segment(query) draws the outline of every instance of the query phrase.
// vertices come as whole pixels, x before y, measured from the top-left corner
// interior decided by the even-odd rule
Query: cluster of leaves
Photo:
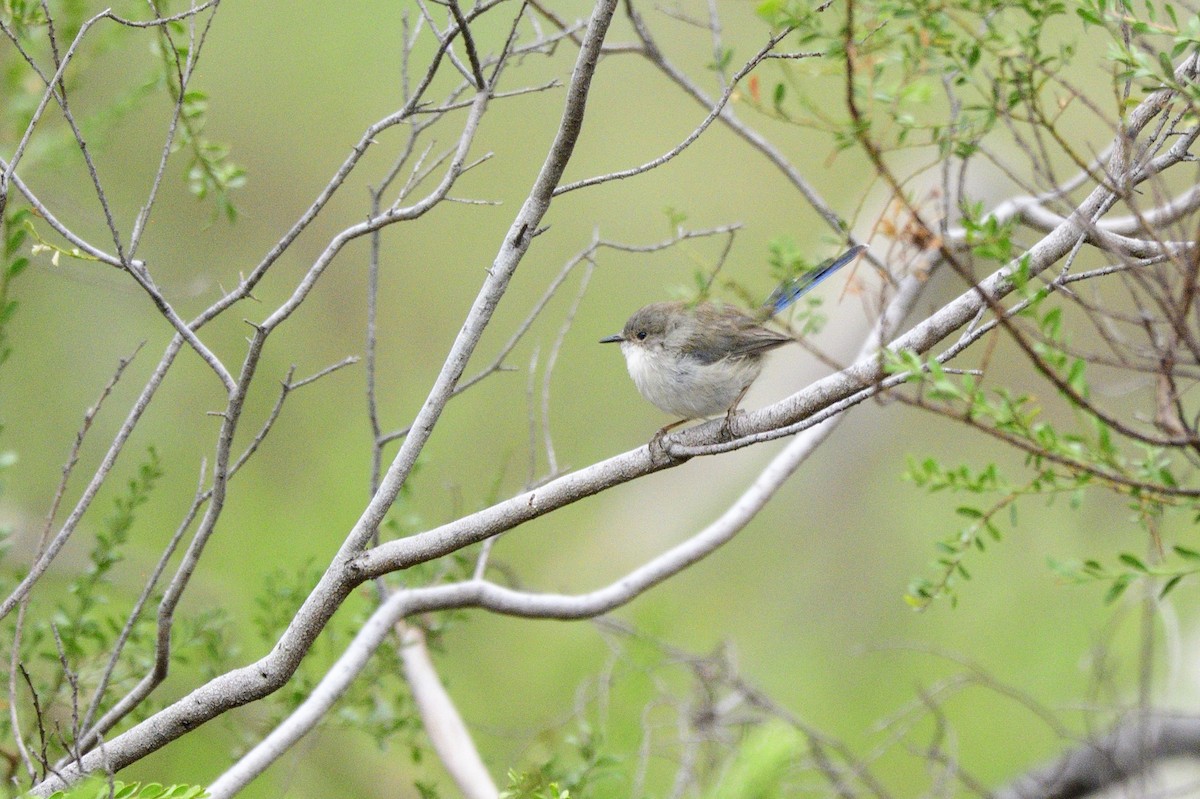
[[[535,767],[525,770],[509,770],[508,784],[500,795],[500,799],[585,799],[593,794],[600,783],[615,776],[618,759],[604,750],[602,737],[586,723],[581,723],[575,733],[568,735],[562,745],[553,747],[554,754]]]
[[[949,467],[932,458],[911,460],[903,477],[929,493],[956,492],[979,498],[977,502],[958,505],[954,511],[966,521],[962,527],[935,543],[937,554],[934,561],[935,576],[916,578],[910,584],[904,600],[915,609],[922,610],[938,599],[944,598],[957,605],[957,584],[971,577],[965,562],[972,552],[987,552],[988,545],[1003,540],[1002,521],[1011,527],[1017,527],[1019,500],[1031,496],[1053,497],[1065,492],[1070,495],[1072,507],[1078,507],[1083,489],[1091,482],[1086,475],[1063,475],[1053,468],[1041,468],[1025,485],[1014,485],[1004,478],[993,463],[976,470],[964,465]],[[992,497],[985,505],[981,500]]]
[[[381,749],[397,743],[405,747],[413,763],[423,762],[427,748],[419,718],[403,677],[403,669],[395,644],[389,641],[377,649],[362,673],[340,698],[336,712],[324,720],[367,733]],[[330,661],[342,652],[376,606],[376,597],[372,591],[365,591],[355,613],[331,621],[323,633],[321,646],[307,657],[287,685],[268,699],[269,714],[263,718],[261,728],[273,728],[310,696],[318,681],[326,672]],[[274,645],[320,577],[321,570],[311,562],[291,573],[279,569],[267,575],[255,600],[256,608],[252,622],[258,638],[266,646]],[[260,738],[258,730],[245,730],[246,746]]]
[[[1066,113],[1077,91],[1068,72],[1080,47],[1091,53],[1107,43],[1114,81],[1130,80],[1146,92],[1172,86],[1193,99],[1200,97],[1200,87],[1175,81],[1173,62],[1200,42],[1200,22],[1192,11],[1178,12],[1172,4],[1118,0],[1086,0],[1071,4],[1038,0],[873,0],[853,3],[853,30],[848,30],[840,7],[797,0],[761,0],[757,13],[776,29],[793,28],[791,41],[826,57],[798,62],[776,61],[780,71],[768,89],[761,88],[765,75],[753,75],[745,102],[768,116],[827,132],[841,149],[851,149],[867,135],[880,150],[934,146],[939,159],[954,156],[964,159],[976,153],[981,140],[998,129],[1037,128],[1082,167],[1091,153],[1074,150],[1078,139]],[[857,121],[837,116],[810,89],[814,70],[845,80],[847,42],[853,40],[854,94],[871,112]]]
[[[28,209],[15,209],[5,215],[0,223],[0,236],[4,242],[3,257],[0,261],[0,365],[4,364],[10,354],[11,348],[9,344],[6,329],[18,307],[18,301],[11,297],[11,288],[16,278],[26,270],[30,262],[28,256],[23,253],[28,233],[26,223],[30,215]]]
[[[1121,80],[1129,80],[1146,92],[1155,91],[1165,86],[1176,89],[1194,101],[1200,100],[1200,88],[1191,83],[1180,84],[1175,77],[1174,60],[1200,44],[1200,19],[1192,9],[1185,9],[1181,15],[1171,3],[1135,3],[1131,0],[1080,0],[1073,10],[1087,28],[1102,28],[1109,31],[1119,24],[1125,35],[1110,37],[1107,60],[1117,66],[1116,77]],[[1150,48],[1144,45],[1149,42],[1155,43]]]
[[[1061,561],[1052,559],[1049,563],[1050,567],[1069,582],[1077,584],[1092,584],[1098,581],[1109,583],[1105,596],[1105,603],[1113,603],[1122,596],[1130,586],[1140,581],[1153,580],[1159,585],[1158,596],[1162,599],[1185,579],[1200,573],[1200,552],[1186,547],[1176,545],[1171,548],[1169,555],[1159,558],[1163,562],[1153,565],[1147,564],[1144,559],[1127,552],[1116,556],[1119,566],[1107,567],[1094,558],[1083,561]]]
[[[215,212],[232,221],[238,216],[232,193],[246,183],[246,170],[232,160],[229,146],[205,135],[209,105],[207,93],[191,85],[181,86],[181,78],[191,67],[193,40],[186,21],[178,20],[145,30],[156,37],[150,47],[157,60],[141,80],[131,82],[125,92],[109,99],[81,123],[93,140],[150,98],[163,93],[180,111],[172,153],[184,153],[183,178],[189,192],[199,200],[212,200]],[[29,79],[28,66],[14,49],[0,50],[0,96],[5,97],[0,109],[0,143],[20,140],[42,98],[44,87]],[[18,43],[33,55],[44,54],[50,64],[49,25],[43,4],[32,0],[6,0],[0,3],[0,16]],[[20,167],[28,171],[33,164],[74,152],[77,145],[70,131],[47,113],[39,123],[39,134],[29,141]],[[115,42],[121,27],[111,23],[91,30],[81,46],[73,50],[73,64],[61,77],[69,92],[77,89],[90,64]],[[64,0],[53,7],[55,34],[59,42],[71,41],[81,27],[90,8],[80,0]],[[48,244],[54,251],[79,256],[79,252]],[[163,15],[170,15],[169,2],[156,4]]]
[[[204,787],[178,784],[168,786],[157,783],[127,783],[120,781],[109,782],[97,778],[83,781],[73,786],[68,791],[57,791],[51,795],[51,799],[204,799],[208,794]]]
[[[89,14],[96,11],[82,0],[63,0],[53,3],[43,3],[36,0],[9,0],[0,3],[0,20],[4,20],[13,34],[12,38],[40,68],[42,75],[55,75],[55,59],[62,56],[62,48],[74,40]],[[31,77],[29,66],[15,47],[0,48],[0,94],[5,100],[0,106],[0,144],[14,144],[23,137],[46,91],[40,77]],[[28,140],[19,168],[28,171],[33,166],[65,159],[78,152],[76,140],[68,125],[50,111],[40,117],[35,136]],[[72,52],[72,65],[60,75],[60,83],[71,97],[85,83],[88,70],[119,36],[119,26],[94,28]],[[135,90],[106,104],[78,121],[88,136],[94,139],[111,123],[121,118],[145,93]],[[52,45],[48,11],[52,14],[54,39],[59,47]]]
[[[229,222],[235,222],[238,214],[230,193],[246,184],[247,172],[231,159],[229,146],[204,135],[209,107],[209,96],[200,89],[180,86],[179,74],[189,62],[191,37],[184,21],[175,21],[158,28],[159,34],[154,49],[162,67],[157,79],[180,110],[178,137],[173,146],[174,151],[187,153],[185,172],[188,189],[198,200],[213,199],[215,211],[225,215]]]
[[[107,601],[100,589],[111,586],[111,572],[123,559],[123,551],[135,522],[138,509],[148,503],[159,480],[164,474],[157,450],[152,446],[147,449],[147,457],[139,466],[135,476],[127,481],[125,492],[115,498],[112,512],[104,520],[102,527],[97,531],[95,544],[89,556],[88,568],[68,584],[66,595],[74,600],[73,606],[60,605],[58,615],[68,623],[59,628],[70,656],[77,657],[85,650],[82,642],[88,638],[98,644],[107,642],[104,627],[94,615],[95,610]]]
[[[14,51],[6,60],[6,50],[0,50],[0,94],[6,99],[0,110],[0,141],[12,138],[14,134],[21,135],[37,107],[38,96],[24,85],[24,66],[17,63],[17,55]],[[34,0],[1,0],[0,5],[0,18],[20,41],[28,42],[45,26],[46,20],[42,4]]]
[[[393,745],[404,748],[413,764],[423,763],[429,752],[421,721],[404,679],[404,670],[393,638],[378,648],[364,669],[341,696],[335,712],[322,721],[367,733],[381,750]],[[256,729],[243,729],[245,747],[257,742],[263,729],[272,729],[309,697],[332,660],[341,654],[377,607],[382,586],[373,584],[360,590],[360,600],[353,603],[353,612],[337,616],[322,630],[321,645],[312,651],[285,687],[264,701],[269,710]],[[311,561],[292,571],[276,570],[264,576],[251,619],[252,629],[260,643],[268,647],[275,644],[321,577],[321,567]],[[406,581],[413,586],[469,579],[475,564],[470,553],[460,552],[436,562],[415,565],[404,573]],[[411,479],[404,486],[380,530],[386,538],[401,538],[426,527],[413,502],[416,482]],[[445,611],[409,621],[420,626],[429,647],[437,651],[447,630],[466,615],[464,611]],[[422,796],[434,796],[438,792],[434,783],[418,783],[416,787]],[[497,496],[502,489],[503,480],[498,476],[492,490]],[[483,502],[495,502],[495,496],[485,498]],[[421,470],[419,462],[413,474]]]
[[[987,390],[981,377],[970,372],[951,372],[935,359],[924,360],[909,352],[889,353],[887,368],[918,386],[917,403],[972,426],[1024,451],[1031,476],[1020,486],[1005,479],[993,463],[976,469],[964,465],[948,466],[931,457],[911,462],[905,478],[931,493],[949,491],[992,500],[958,506],[957,513],[969,521],[937,544],[936,577],[914,580],[907,599],[914,607],[923,608],[939,597],[955,598],[955,582],[970,577],[964,562],[970,552],[984,552],[988,543],[1003,539],[999,520],[1006,511],[1009,526],[1016,526],[1018,502],[1027,497],[1041,497],[1048,501],[1066,493],[1073,509],[1080,507],[1085,490],[1100,488],[1127,497],[1133,519],[1157,545],[1162,516],[1170,509],[1191,507],[1175,490],[1179,485],[1176,459],[1164,449],[1141,444],[1127,451],[1092,402],[1086,359],[1073,353],[1065,332],[1062,307],[1051,302],[1052,294],[1043,286],[1033,286],[1024,265],[1013,273],[1019,310],[1009,322],[1026,322],[1019,329],[1053,389],[1071,413],[1073,425],[1048,419],[1042,404],[1033,393],[1014,393],[1004,388]],[[1153,576],[1167,578],[1166,591],[1195,571],[1190,563],[1180,568],[1149,569],[1135,555],[1121,555],[1125,570],[1107,570],[1094,561],[1070,566],[1055,564],[1054,569],[1078,582],[1102,580],[1111,582],[1109,599],[1116,599],[1136,578]],[[1004,235],[988,235],[989,247],[1007,247]],[[1174,551],[1186,561],[1189,550],[1177,546]]]
[[[996,264],[1008,264],[1014,256],[1015,249],[1013,241],[1013,236],[1016,226],[1016,218],[1011,218],[1006,221],[1001,221],[993,214],[985,213],[983,202],[967,203],[962,210],[963,214],[960,221],[964,230],[966,243],[975,257]],[[1022,264],[1016,278],[1028,286],[1028,264]]]
[[[52,719],[72,719],[78,724],[102,680],[110,693],[120,694],[142,678],[153,665],[154,616],[144,612],[126,628],[133,604],[117,568],[122,562],[140,512],[150,501],[164,473],[157,452],[152,446],[122,491],[114,498],[111,512],[100,524],[84,570],[64,585],[60,601],[47,617],[35,603],[25,616],[19,659],[35,714],[45,723]],[[233,650],[228,640],[229,621],[223,612],[210,610],[179,618],[171,652],[172,663],[185,665],[196,660],[208,671],[225,668]],[[151,697],[130,716],[136,721],[160,708],[163,701]],[[0,721],[0,733],[11,738],[11,717],[6,713]],[[4,624],[4,635],[12,640],[17,617],[11,615]],[[110,673],[109,662],[120,645],[120,656]],[[61,734],[82,732],[69,726]]]
[[[54,742],[64,744],[77,729],[94,691],[103,683],[111,696],[129,687],[153,666],[155,633],[153,610],[161,596],[151,596],[135,622],[127,623],[135,600],[119,576],[137,519],[155,491],[164,473],[154,447],[114,499],[111,513],[95,526],[95,540],[82,572],[63,583],[52,608],[31,604],[27,613],[4,620],[4,636],[21,642],[17,657],[28,693],[10,700],[31,704],[39,726],[55,724]],[[179,21],[169,27],[143,29],[157,37],[159,61],[148,78],[103,103],[79,124],[92,140],[158,89],[179,105],[181,121],[175,148],[188,151],[187,180],[197,198],[213,197],[226,217],[235,216],[228,194],[245,180],[241,170],[229,162],[226,149],[203,136],[207,100],[201,93],[181,88],[180,79],[190,53],[189,35]],[[0,149],[8,142],[10,156],[25,134],[46,89],[29,68],[35,62],[45,74],[53,74],[55,59],[63,56],[62,44],[73,41],[91,10],[83,0],[65,0],[51,4],[28,0],[0,1],[0,19],[15,46],[0,49]],[[12,295],[13,282],[30,266],[30,256],[47,251],[55,263],[61,255],[84,258],[78,249],[60,245],[56,235],[45,239],[36,225],[38,218],[14,191],[0,198],[0,365],[10,356],[9,325],[19,305]],[[235,650],[228,641],[228,620],[223,610],[210,609],[188,616],[177,614],[171,652],[173,664],[194,665],[209,674],[224,670]],[[78,150],[71,128],[51,111],[40,119],[36,135],[24,143],[19,168],[26,172]],[[100,23],[71,51],[72,63],[62,74],[60,87],[70,95],[79,90],[92,62],[109,47],[118,32],[131,30],[114,23]],[[116,785],[117,797],[197,797],[202,791],[187,786]],[[110,796],[110,784],[77,787],[69,796]],[[131,720],[142,718],[162,706],[152,698],[131,714]],[[16,455],[0,447],[0,472],[14,464]],[[6,585],[21,575],[17,567],[5,565],[2,579]],[[0,733],[11,741],[11,714],[0,718]],[[118,647],[121,655],[110,673],[109,662]],[[51,743],[43,729],[43,751]],[[156,4],[164,14],[170,13],[165,4]],[[18,639],[15,624],[23,625]]]

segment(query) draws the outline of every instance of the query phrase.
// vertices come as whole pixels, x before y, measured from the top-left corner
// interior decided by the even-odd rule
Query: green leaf
[[[773,93],[773,105],[776,111],[782,113],[782,106],[786,93],[786,85],[781,82],[775,85]]]
[[[1125,592],[1132,580],[1132,575],[1124,574],[1116,578],[1105,595],[1104,600],[1105,604],[1113,604]]]
[[[1118,560],[1131,568],[1144,573],[1148,571],[1146,565],[1137,557],[1129,553],[1122,553],[1118,556]]]
[[[1192,549],[1177,545],[1172,547],[1173,551],[1182,558],[1193,561],[1200,561],[1200,552]]]
[[[1163,51],[1159,51],[1158,54],[1159,64],[1162,69],[1166,77],[1173,79],[1174,73],[1174,67],[1167,53]]]
[[[1078,394],[1085,395],[1087,386],[1085,376],[1086,363],[1081,359],[1074,359],[1071,365],[1067,378],[1067,384]]]
[[[1170,591],[1171,591],[1181,582],[1185,575],[1183,574],[1176,574],[1165,583],[1159,594],[1159,599],[1165,598]]]

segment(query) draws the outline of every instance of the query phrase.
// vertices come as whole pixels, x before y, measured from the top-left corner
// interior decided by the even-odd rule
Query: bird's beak
[[[600,340],[599,343],[618,343],[624,341],[624,336],[620,334],[610,336],[606,337]]]

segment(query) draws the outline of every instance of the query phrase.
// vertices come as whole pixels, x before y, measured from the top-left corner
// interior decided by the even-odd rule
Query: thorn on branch
[[[293,388],[292,380],[297,368],[296,364],[291,364],[286,376],[281,382],[281,389],[285,394],[291,391]]]

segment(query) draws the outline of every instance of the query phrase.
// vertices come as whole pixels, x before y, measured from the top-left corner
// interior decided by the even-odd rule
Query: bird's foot
[[[649,452],[652,459],[656,459],[668,455],[664,441],[666,430],[665,428],[657,431],[648,443]]]
[[[733,407],[728,410],[718,431],[718,436],[721,442],[727,442],[732,440],[736,437],[733,431],[732,426],[733,421],[737,416],[746,414],[745,412]]]
[[[652,458],[657,458],[661,456],[669,456],[665,442],[665,434],[690,420],[683,419],[664,426],[655,433],[648,444],[649,451]]]

